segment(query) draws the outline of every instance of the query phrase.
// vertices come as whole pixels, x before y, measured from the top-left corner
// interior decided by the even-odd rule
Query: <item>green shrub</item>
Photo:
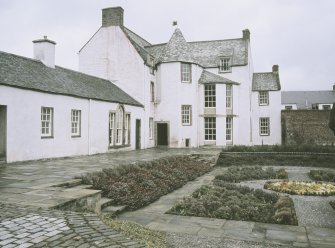
[[[309,173],[309,177],[314,180],[318,181],[322,181],[335,182],[335,172],[327,170],[328,171],[322,170],[311,170]]]
[[[287,172],[283,169],[276,171],[271,167],[268,168],[264,170],[260,166],[257,166],[253,167],[230,167],[222,174],[216,176],[214,180],[220,180],[228,182],[237,183],[241,182],[242,181],[252,180],[273,179],[285,179],[289,178]]]
[[[161,196],[181,187],[189,181],[193,180],[203,174],[211,170],[209,163],[197,160],[189,156],[177,156],[159,159],[153,161],[119,166],[114,168],[104,169],[100,172],[90,173],[82,177],[83,183],[93,185],[94,189],[102,190],[103,195],[111,199],[114,205],[126,205],[130,210],[134,210],[140,208],[149,204],[156,200]]]
[[[180,202],[174,205],[167,213],[188,216],[193,216],[217,218],[232,220],[239,220],[281,224],[297,225],[297,222],[294,207],[292,200],[288,197],[284,196],[278,196],[277,194],[264,192],[263,190],[256,190],[246,187],[242,187],[231,184],[224,183],[223,181],[215,180],[214,182],[215,186],[203,186],[197,190],[189,197],[185,198]]]

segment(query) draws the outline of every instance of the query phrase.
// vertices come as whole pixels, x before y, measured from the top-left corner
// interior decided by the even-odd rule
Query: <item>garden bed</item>
[[[267,152],[238,152],[224,151],[221,152],[217,161],[217,166],[223,166],[227,167],[232,166],[253,166],[257,165],[260,166],[264,165],[271,166],[299,166],[322,167],[335,168],[335,153],[306,153],[284,152],[275,152],[271,151]]]
[[[200,161],[190,156],[177,156],[159,159],[153,161],[121,166],[111,169],[104,169],[100,172],[90,173],[82,177],[83,183],[93,185],[93,189],[97,189],[102,190],[103,195],[111,199],[114,205],[126,205],[129,210],[136,210],[153,202],[163,195],[169,193],[202,175],[210,171],[211,168],[208,162]]]
[[[297,181],[278,181],[274,182],[270,181],[265,183],[264,188],[269,190],[273,190],[279,192],[286,193],[294,195],[307,195],[322,196],[326,196],[335,195],[335,185],[330,183],[315,182]]]
[[[275,171],[272,167],[270,167],[264,170],[263,168],[259,166],[249,167],[237,167],[233,166],[235,167],[230,167],[222,174],[216,176],[214,180],[222,180],[226,182],[238,183],[242,181],[253,180],[275,179],[285,179],[289,178],[287,173],[284,169],[280,169]]]
[[[167,213],[186,216],[192,216],[216,218],[232,220],[239,220],[292,225],[297,225],[297,220],[292,200],[288,197],[272,193],[267,193],[262,190],[256,190],[245,187],[241,187],[231,184],[227,184],[221,181],[215,181],[215,186],[203,186],[194,192],[191,197],[186,198],[181,202],[173,206]]]
[[[311,170],[309,174],[309,177],[314,180],[318,181],[322,181],[335,182],[335,172],[331,171],[319,170]]]

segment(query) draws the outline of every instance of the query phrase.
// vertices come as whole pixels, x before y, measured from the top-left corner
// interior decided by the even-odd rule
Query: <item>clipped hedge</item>
[[[297,220],[292,200],[286,196],[279,196],[276,194],[267,193],[262,190],[256,190],[246,187],[240,187],[235,185],[223,183],[222,181],[214,181],[215,185],[213,186],[203,186],[194,192],[191,197],[186,198],[172,207],[167,213],[186,216],[192,216],[216,218],[232,220],[239,220],[292,225],[297,225]]]
[[[309,176],[312,180],[321,181],[335,182],[335,172],[331,171],[317,170],[312,170],[309,172]]]
[[[195,179],[211,170],[209,163],[197,160],[189,156],[176,156],[135,164],[125,165],[110,169],[104,169],[100,172],[90,173],[82,177],[83,183],[93,185],[94,189],[102,190],[103,195],[111,199],[114,205],[126,205],[129,210],[136,210],[153,202],[161,196],[171,192],[187,183],[187,182]]]
[[[271,167],[268,168],[264,170],[263,168],[259,166],[255,166],[253,167],[230,167],[222,174],[216,176],[214,180],[222,180],[226,182],[237,183],[242,182],[240,181],[254,180],[275,179],[286,179],[288,178],[288,174],[284,169],[280,169],[276,171]]]
[[[261,166],[265,165],[270,166],[301,166],[318,167],[322,167],[335,168],[335,154],[325,154],[291,153],[262,152],[221,152],[217,161],[217,166],[222,166],[226,167],[233,166]]]

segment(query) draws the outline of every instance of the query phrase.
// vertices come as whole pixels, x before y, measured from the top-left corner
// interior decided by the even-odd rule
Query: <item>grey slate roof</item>
[[[145,49],[152,55],[158,59],[157,63],[178,61],[189,62],[198,64],[206,68],[217,67],[219,63],[220,57],[228,56],[232,58],[232,66],[246,65],[247,57],[247,51],[246,42],[242,38],[238,39],[222,40],[207,41],[191,42],[187,42],[183,36],[181,31],[177,28],[168,43],[149,46],[145,46]]]
[[[254,73],[253,75],[252,86],[252,90],[255,91],[277,91],[281,89],[281,87],[278,73],[268,72],[264,73]]]
[[[142,106],[141,104],[108,80],[95,77],[71,70],[56,66],[55,69],[47,67],[39,61],[3,52],[0,51],[0,84],[20,88],[44,92],[78,97],[125,104],[137,106]]]
[[[215,83],[224,84],[234,84],[236,85],[240,83],[238,83],[233,81],[215,74],[210,72],[204,69],[199,80],[199,83],[205,84],[208,83],[212,83],[217,84]]]
[[[282,104],[296,104],[298,109],[310,109],[312,108],[312,104],[333,104],[335,101],[335,92],[334,90],[332,91],[282,91],[281,94],[281,100]]]

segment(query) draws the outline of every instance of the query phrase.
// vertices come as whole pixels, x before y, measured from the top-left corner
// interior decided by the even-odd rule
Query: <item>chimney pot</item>
[[[47,39],[47,36],[43,36],[44,39],[40,39],[36,40],[33,41],[34,45],[33,51],[34,55],[34,59],[41,61],[43,64],[51,68],[55,68],[55,48],[56,42],[55,42],[51,40]]]
[[[246,29],[242,31],[243,33],[243,39],[246,40],[250,40],[250,33],[249,29]]]
[[[111,7],[113,8],[108,8],[102,9],[102,27],[117,26],[123,26],[123,15],[124,11],[122,7]]]
[[[273,65],[272,70],[273,73],[278,73],[279,69],[279,66],[277,65]]]

